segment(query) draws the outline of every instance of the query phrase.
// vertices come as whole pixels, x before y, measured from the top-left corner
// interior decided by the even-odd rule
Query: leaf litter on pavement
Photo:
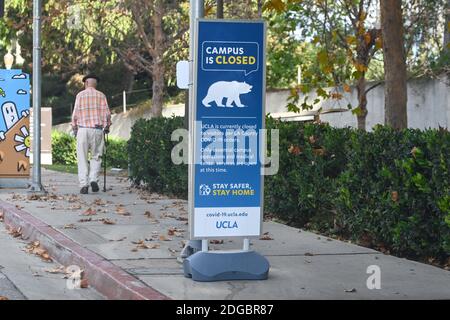
[[[36,241],[32,242],[25,247],[24,251],[30,254],[33,254],[40,257],[43,261],[48,262],[52,262],[52,259],[49,254],[47,250],[44,249],[41,245],[39,241]]]
[[[116,205],[116,213],[123,216],[129,216],[131,215],[125,208],[122,204],[118,204],[120,205]]]
[[[160,248],[160,245],[157,243],[146,244],[144,240],[139,240],[137,241],[132,241],[132,245],[133,244],[137,245],[130,251],[135,252],[136,252],[140,249],[156,249]]]
[[[91,208],[89,208],[81,214],[84,216],[90,216],[97,215],[97,211]]]
[[[265,232],[263,235],[263,236],[260,237],[259,240],[274,240],[272,236],[270,236],[269,232]]]
[[[13,237],[16,238],[18,238],[22,236],[22,229],[21,227],[15,228],[11,227],[8,227],[7,229],[7,233]]]

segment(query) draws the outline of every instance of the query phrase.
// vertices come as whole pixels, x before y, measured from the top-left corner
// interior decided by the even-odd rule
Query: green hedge
[[[306,226],[324,232],[333,228],[333,214],[335,210],[335,201],[336,179],[345,168],[347,161],[345,146],[351,134],[351,129],[337,129],[324,125],[312,125],[295,122],[282,122],[273,120],[269,118],[266,124],[267,129],[279,129],[280,142],[280,161],[278,174],[265,177],[265,202],[266,212],[270,212],[291,225],[302,227]]]
[[[76,146],[76,140],[70,134],[63,133],[56,131],[52,131],[52,159],[54,164],[74,165],[77,163]]]
[[[52,133],[52,151],[53,163],[72,166],[77,164],[76,147],[76,139],[72,136],[68,134],[54,131]],[[108,167],[127,169],[128,165],[127,145],[127,141],[121,139],[109,137],[108,144],[108,151],[106,161]]]
[[[187,165],[173,165],[171,158],[171,152],[173,148],[178,142],[171,142],[171,133],[178,128],[183,128],[183,118],[177,117],[171,118],[157,118],[149,120],[140,119],[135,124],[132,129],[131,137],[128,144],[128,148],[130,163],[130,170],[129,175],[135,184],[144,183],[148,189],[155,192],[187,198],[188,178],[187,169]]]
[[[450,135],[448,131],[429,130],[425,131],[407,130],[400,132],[381,126],[375,129],[373,133],[358,132],[353,134],[349,143],[347,168],[339,178],[336,200],[338,219],[343,232],[353,239],[363,239],[367,245],[392,251],[400,255],[416,258],[448,257],[450,252]]]
[[[404,130],[399,132],[380,125],[369,133],[352,129],[339,129],[324,125],[277,121],[269,118],[267,122],[267,129],[280,129],[280,169],[277,175],[265,177],[265,212],[293,226],[309,228],[327,234],[354,240],[364,245],[403,256],[422,259],[435,258],[443,261],[450,257],[450,133],[445,130]],[[170,140],[171,134],[175,129],[183,127],[183,118],[141,120],[135,124],[129,144],[131,176],[136,183],[143,182],[151,191],[187,197],[187,165],[172,165],[170,154],[175,143]]]

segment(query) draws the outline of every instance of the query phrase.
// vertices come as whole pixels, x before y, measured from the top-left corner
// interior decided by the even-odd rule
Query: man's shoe
[[[98,182],[91,182],[91,187],[93,192],[97,192],[99,191],[99,187],[97,183]]]
[[[88,194],[88,187],[86,186],[84,187],[82,187],[80,191],[81,194]]]

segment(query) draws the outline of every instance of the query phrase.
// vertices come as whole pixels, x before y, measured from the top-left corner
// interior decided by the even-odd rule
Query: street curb
[[[89,284],[108,299],[113,300],[170,300],[170,298],[150,287],[141,281],[99,255],[83,247],[63,234],[27,212],[19,209],[13,205],[0,200],[0,210],[3,214],[4,222],[8,227],[16,229],[20,227],[23,238],[30,241],[39,241],[42,245],[49,253],[51,257],[59,263],[65,266],[75,265],[84,270]]]

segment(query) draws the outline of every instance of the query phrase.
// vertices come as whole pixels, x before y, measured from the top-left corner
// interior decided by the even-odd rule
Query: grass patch
[[[76,165],[66,165],[58,164],[54,164],[52,165],[43,165],[44,168],[50,170],[66,173],[77,174],[77,172],[78,170]]]

